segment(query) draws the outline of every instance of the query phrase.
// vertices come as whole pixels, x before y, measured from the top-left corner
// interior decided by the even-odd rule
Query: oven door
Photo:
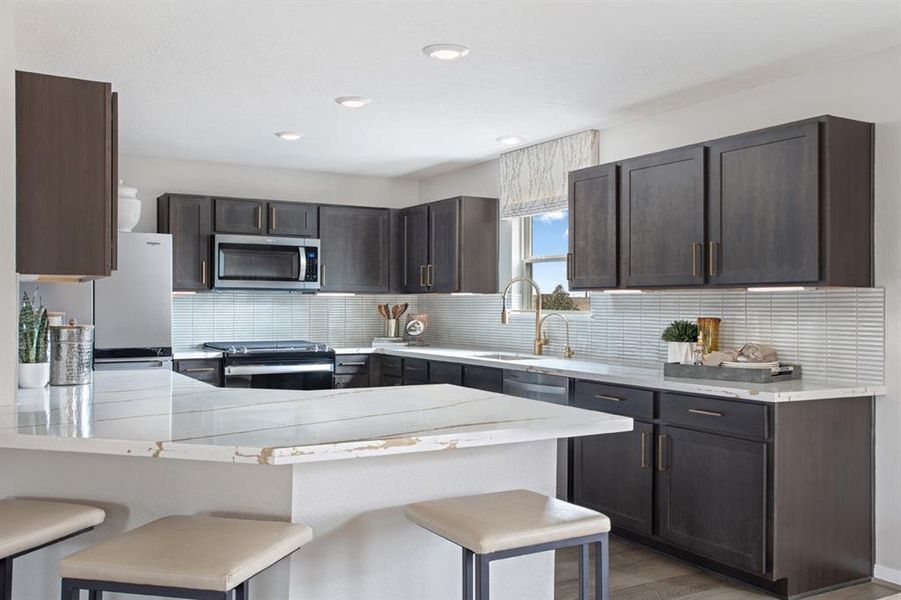
[[[334,357],[296,358],[249,358],[243,358],[226,358],[224,370],[225,387],[242,388],[311,390],[334,389]]]
[[[214,270],[213,287],[221,289],[262,289],[314,291],[318,288],[318,240],[256,236],[224,235],[213,235],[214,257]]]

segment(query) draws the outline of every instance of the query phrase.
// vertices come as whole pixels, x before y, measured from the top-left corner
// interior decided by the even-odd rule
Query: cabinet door
[[[269,235],[278,236],[318,237],[318,205],[305,203],[283,202],[269,201],[268,206],[267,230]]]
[[[263,234],[265,230],[265,215],[266,203],[258,200],[228,199],[216,198],[214,202],[214,229],[216,233],[235,234]]]
[[[466,387],[492,392],[503,393],[503,371],[499,369],[487,367],[465,365],[463,368],[463,386]]]
[[[426,276],[430,291],[447,293],[459,291],[459,254],[460,236],[459,231],[460,199],[454,198],[429,204],[429,259]]]
[[[436,384],[445,384],[462,385],[462,365],[456,363],[452,363],[437,361],[429,361],[429,383]]]
[[[429,210],[427,205],[421,205],[402,210],[404,249],[404,288],[407,293],[420,293],[428,291],[428,287],[426,283],[429,246],[428,240],[429,228]]]
[[[660,428],[658,456],[658,535],[666,541],[697,554],[754,574],[764,574],[766,569],[767,523],[767,444],[666,426]]]
[[[321,238],[321,254],[320,263],[322,291],[335,292],[385,293],[389,291],[389,217],[387,209],[334,206],[321,206],[319,215]]]
[[[617,221],[618,217],[617,180],[617,165],[602,165],[570,172],[568,185],[569,231],[568,281],[570,289],[590,289],[615,287],[617,283],[618,254],[617,249]]]
[[[621,164],[621,255],[623,283],[628,287],[692,285],[704,283],[704,234],[705,200],[704,147],[689,147],[655,154],[626,161]]]
[[[117,232],[115,175],[117,157],[113,152],[117,144],[115,101],[109,83],[98,82],[17,71],[15,75],[16,163],[16,214],[4,210],[3,219],[16,218],[16,271],[25,274],[76,276],[91,278],[109,276],[113,267]]]
[[[730,138],[710,145],[710,180],[707,269],[710,282],[720,284],[771,284],[816,282],[819,278],[819,123],[809,122]]]
[[[173,291],[188,291],[209,289],[211,280],[210,267],[210,245],[212,204],[210,198],[170,195],[169,199],[168,216],[168,231],[173,237]]]
[[[652,534],[653,496],[653,425],[635,420],[633,430],[628,432],[575,438],[572,469],[574,502],[608,515],[615,527],[647,535]]]

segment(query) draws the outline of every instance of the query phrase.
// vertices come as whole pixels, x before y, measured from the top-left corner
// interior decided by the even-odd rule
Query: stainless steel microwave
[[[312,293],[319,289],[320,269],[319,263],[320,243],[318,239],[238,235],[213,235],[213,288],[218,289],[254,289],[293,290]]]

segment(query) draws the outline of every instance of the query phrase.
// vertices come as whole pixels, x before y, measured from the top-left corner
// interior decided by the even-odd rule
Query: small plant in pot
[[[673,363],[676,362],[689,365],[694,363],[693,350],[693,344],[698,341],[699,330],[696,324],[690,321],[684,320],[676,320],[666,327],[661,337],[662,340],[668,343],[668,353],[667,362]]]
[[[24,292],[19,314],[18,347],[19,360],[18,373],[18,382],[20,388],[41,388],[47,385],[49,378],[48,333],[48,312],[38,298],[36,292],[33,298]]]

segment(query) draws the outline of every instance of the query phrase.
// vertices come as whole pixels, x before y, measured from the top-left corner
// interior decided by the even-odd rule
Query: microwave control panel
[[[304,282],[318,282],[318,253],[319,249],[316,247],[306,247],[304,250],[306,257],[306,270],[304,276]]]

